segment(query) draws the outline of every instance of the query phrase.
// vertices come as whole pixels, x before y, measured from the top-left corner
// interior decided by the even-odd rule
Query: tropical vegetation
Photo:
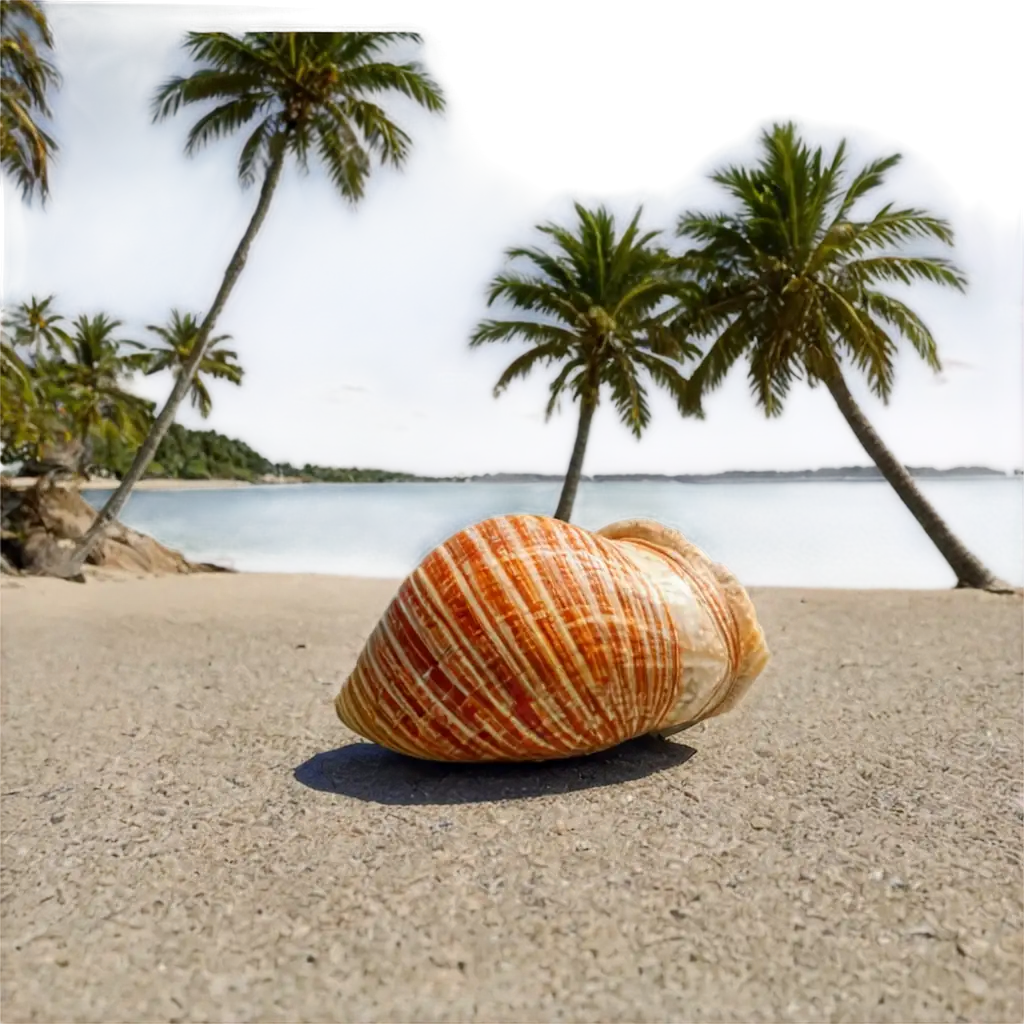
[[[30,201],[37,192],[44,203],[49,194],[49,166],[59,146],[45,127],[52,115],[49,103],[50,93],[60,86],[61,78],[51,58],[54,42],[50,26],[41,4],[32,0],[4,0],[0,5],[0,164],[18,187],[24,200]]]
[[[148,325],[147,330],[156,333],[163,342],[151,348],[144,373],[150,375],[167,370],[177,375],[182,372],[192,353],[198,337],[200,324],[193,313],[182,314],[174,308],[167,326]],[[241,384],[245,372],[238,363],[237,353],[231,350],[214,347],[231,339],[229,334],[207,339],[207,348],[189,385],[188,392],[192,406],[196,408],[203,419],[208,418],[212,409],[212,399],[206,383],[207,378],[222,379],[237,385]]]
[[[133,462],[140,439],[151,427],[154,404],[130,391],[131,380],[140,373],[178,372],[194,338],[195,317],[173,311],[166,327],[153,328],[160,341],[151,347],[120,337],[121,322],[103,313],[79,316],[70,322],[54,308],[55,296],[40,299],[35,296],[3,314],[0,342],[2,397],[0,403],[0,457],[5,465],[24,464],[30,473],[62,473],[123,479]],[[432,479],[378,469],[326,467],[308,464],[275,463],[241,441],[210,430],[194,431],[176,423],[168,429],[147,469],[146,478],[239,480],[253,482],[268,478],[300,482],[394,482]],[[205,419],[212,407],[208,378],[221,378],[239,384],[244,372],[231,350],[210,348],[193,379],[194,405]]]
[[[1005,588],[953,534],[869,422],[846,382],[850,372],[862,374],[874,395],[886,404],[893,393],[897,347],[903,340],[935,371],[941,367],[934,336],[919,316],[893,291],[922,281],[963,291],[966,277],[947,257],[914,249],[927,242],[951,247],[954,237],[949,223],[921,209],[887,203],[869,212],[861,212],[866,198],[884,183],[885,176],[900,160],[899,154],[876,159],[851,175],[847,172],[845,141],[830,156],[805,144],[793,124],[779,124],[760,135],[761,158],[753,166],[728,166],[710,175],[732,201],[729,209],[717,212],[685,212],[678,221],[677,234],[692,243],[683,260],[700,290],[685,304],[673,325],[687,336],[704,340],[702,356],[683,393],[684,410],[702,416],[704,399],[743,358],[754,400],[768,417],[780,415],[792,383],[803,380],[813,387],[824,384],[861,445],[953,569],[959,586],[989,589]]]
[[[166,343],[151,348],[120,336],[121,322],[104,313],[80,315],[70,322],[54,308],[52,295],[42,300],[34,296],[4,315],[2,322],[3,389],[0,410],[0,441],[4,463],[23,462],[36,467],[85,475],[93,471],[121,476],[152,424],[153,403],[135,394],[128,386],[136,374],[174,368],[174,357]],[[214,349],[194,380],[209,412],[209,392],[203,377],[226,375],[240,379],[242,371],[230,353]],[[163,454],[172,475],[184,475],[189,466],[197,476],[207,475],[194,460],[203,453],[188,450],[183,462],[171,442]],[[215,471],[248,464],[234,452],[210,454]],[[187,316],[171,322],[188,325]],[[158,476],[168,472],[158,465]],[[234,468],[225,475],[239,475]]]
[[[375,469],[335,468],[307,464],[297,467],[288,462],[274,463],[242,441],[230,438],[211,430],[196,431],[175,423],[168,431],[147,471],[146,478],[198,480],[206,479],[257,482],[270,478],[291,482],[314,482],[347,483],[411,481],[421,479],[412,475]],[[96,473],[121,479],[130,467],[135,451],[131,445],[115,442],[111,444],[96,445],[93,456],[93,468]]]
[[[579,404],[576,439],[554,517],[567,521],[571,518],[594,416],[605,391],[623,424],[639,439],[651,419],[646,380],[669,391],[682,411],[685,386],[682,366],[699,351],[668,325],[692,288],[681,272],[679,260],[657,241],[661,231],[639,231],[640,209],[620,236],[616,231],[614,216],[603,207],[591,211],[576,203],[576,223],[571,229],[549,223],[536,228],[551,240],[552,246],[512,247],[505,256],[515,266],[496,275],[488,287],[488,306],[501,302],[516,316],[483,320],[472,333],[471,348],[490,343],[525,342],[529,347],[509,364],[494,386],[495,396],[539,366],[559,365],[559,371],[550,384],[546,416],[550,419],[564,395]]]

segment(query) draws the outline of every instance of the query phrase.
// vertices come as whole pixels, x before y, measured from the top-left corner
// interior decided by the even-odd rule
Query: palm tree
[[[23,457],[39,438],[38,422],[39,396],[31,368],[23,361],[5,331],[0,341],[0,444],[2,448],[4,461],[12,461]]]
[[[177,375],[188,361],[198,336],[200,325],[196,317],[190,313],[182,314],[174,308],[168,326],[147,325],[147,329],[157,334],[164,344],[152,347],[147,354],[145,373],[150,375],[169,369]],[[191,404],[198,409],[203,420],[209,417],[212,407],[212,400],[203,376],[227,380],[240,386],[245,371],[237,362],[237,352],[212,347],[231,339],[229,334],[208,339],[206,352],[199,364],[189,388]]]
[[[872,161],[851,177],[845,173],[845,140],[828,160],[820,147],[812,152],[789,123],[761,134],[761,160],[752,167],[728,167],[710,176],[736,201],[733,211],[713,214],[685,212],[678,221],[678,234],[699,243],[683,257],[701,288],[701,297],[676,324],[692,336],[712,339],[685,392],[684,407],[700,416],[702,397],[720,384],[739,358],[748,357],[748,377],[755,400],[769,417],[779,415],[792,382],[802,379],[826,386],[860,443],[953,569],[960,587],[1006,589],[953,534],[873,428],[847,387],[844,366],[863,372],[873,393],[886,404],[892,392],[897,341],[901,336],[934,371],[941,369],[935,341],[927,326],[907,304],[881,288],[923,281],[963,290],[967,281],[961,271],[945,257],[906,252],[905,244],[930,240],[952,246],[953,234],[947,222],[919,209],[884,205],[871,215],[855,216],[857,203],[883,183],[885,174],[901,160],[898,154]]]
[[[57,408],[62,397],[66,397],[48,369],[51,363],[59,363],[69,339],[66,333],[54,325],[64,317],[49,311],[52,296],[44,300],[33,299],[16,307],[10,316],[4,309],[0,331],[0,362],[2,366],[2,394],[0,398],[0,440],[4,461],[38,460],[44,445],[68,434],[66,424],[61,423]],[[23,359],[18,347],[26,347],[32,350],[28,358]]]
[[[31,0],[4,0],[0,7],[0,163],[17,184],[25,200],[30,202],[37,188],[44,203],[49,194],[48,166],[58,147],[55,141],[38,123],[40,117],[51,117],[47,93],[60,85],[60,75],[46,54],[52,50],[54,43],[49,24],[40,4]]]
[[[90,436],[97,435],[105,439],[115,435],[136,443],[144,436],[151,421],[151,402],[124,389],[124,383],[140,365],[139,354],[146,347],[137,342],[113,337],[122,323],[101,313],[92,317],[81,315],[73,322],[74,332],[69,339],[70,360],[49,364],[49,375],[62,389],[62,414],[71,425],[73,436],[82,445],[80,471],[87,469]]]
[[[411,139],[372,98],[380,94],[402,94],[429,111],[440,112],[445,103],[440,89],[418,62],[395,63],[376,59],[396,43],[421,41],[417,34],[400,32],[349,32],[345,33],[247,33],[239,37],[226,33],[189,33],[183,45],[200,67],[189,76],[171,78],[156,92],[153,109],[157,122],[176,113],[185,104],[215,104],[191,126],[185,152],[191,155],[210,142],[245,127],[249,132],[239,154],[238,175],[243,188],[263,178],[256,209],[226,270],[219,289],[197,333],[190,356],[180,369],[170,394],[126,474],[76,548],[63,572],[76,575],[108,524],[114,520],[153,457],[206,352],[211,333],[244,266],[252,243],[265,219],[287,156],[293,156],[301,169],[307,169],[311,153],[318,157],[340,195],[353,204],[362,198],[374,159],[401,168],[409,154]]]
[[[680,372],[683,362],[699,351],[665,325],[691,288],[679,272],[678,260],[654,241],[661,232],[639,233],[640,209],[619,238],[613,217],[604,207],[591,211],[577,203],[574,231],[550,223],[537,228],[554,241],[553,250],[513,247],[506,251],[507,259],[532,265],[529,271],[510,270],[495,276],[488,289],[488,307],[502,299],[523,314],[518,319],[482,320],[471,337],[471,348],[490,342],[526,341],[531,347],[506,368],[493,389],[497,398],[513,380],[527,375],[536,366],[558,363],[562,367],[552,383],[545,417],[550,418],[566,392],[581,405],[576,437],[555,517],[570,520],[581,474],[592,421],[605,386],[622,421],[638,439],[651,419],[643,376],[668,390],[681,406],[685,382]]]
[[[45,351],[52,356],[59,355],[70,342],[66,331],[57,325],[65,319],[62,315],[52,310],[51,305],[55,297],[51,295],[41,300],[33,296],[30,301],[21,303],[17,306],[11,319],[14,344],[30,348],[35,361],[42,359]]]

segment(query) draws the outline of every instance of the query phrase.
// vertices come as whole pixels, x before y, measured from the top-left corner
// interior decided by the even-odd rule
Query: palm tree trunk
[[[570,521],[581,475],[590,430],[597,403],[596,398],[588,395],[581,399],[579,423],[570,462],[554,517],[565,522]]]
[[[286,151],[284,145],[279,145],[270,161],[253,216],[226,270],[220,288],[208,313],[200,327],[193,350],[177,376],[169,396],[118,487],[100,511],[92,525],[79,542],[60,575],[78,575],[88,556],[109,524],[117,518],[136,483],[142,478],[172,422],[205,353],[209,337],[246,262],[251,244],[265,220],[273,194],[280,178]]]
[[[994,576],[959,540],[920,491],[903,465],[898,462],[869,422],[851,394],[839,370],[824,381],[842,414],[867,453],[956,574],[957,588],[970,588],[996,592],[1013,592],[1008,584]]]

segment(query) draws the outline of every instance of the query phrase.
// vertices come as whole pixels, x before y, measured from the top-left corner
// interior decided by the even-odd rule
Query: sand
[[[268,481],[257,484],[239,480],[213,479],[163,479],[143,479],[133,486],[133,490],[148,491],[226,490],[266,485],[270,485]],[[121,482],[115,478],[97,478],[72,481],[73,485],[81,489],[114,491]],[[9,482],[13,487],[21,489],[31,487],[37,483],[38,478],[30,477],[10,477]],[[274,487],[279,484],[275,480]]]
[[[642,740],[590,759],[541,766],[457,768],[412,762],[356,741],[335,719],[330,701],[396,584],[335,578],[239,575],[98,582],[13,581],[2,588],[2,1020],[31,1021],[1020,1021],[1024,1015],[1022,953],[1022,606],[1020,598],[953,592],[752,591],[775,656],[741,709],[670,741]]]

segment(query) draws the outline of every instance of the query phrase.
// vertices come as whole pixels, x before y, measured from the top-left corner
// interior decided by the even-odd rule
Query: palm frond
[[[266,105],[260,97],[243,96],[229,101],[206,113],[193,125],[188,134],[185,149],[186,154],[192,156],[210,142],[231,134],[247,123]]]
[[[787,350],[787,346],[779,344],[778,339],[769,339],[752,347],[749,363],[748,378],[755,401],[764,411],[767,417],[776,417],[782,413],[785,399],[793,382],[800,377],[800,369],[793,357],[791,349]],[[783,353],[782,358],[775,354],[780,348]]]
[[[419,63],[413,62],[399,65],[382,62],[357,64],[346,68],[339,73],[334,91],[345,94],[373,94],[385,92],[395,92],[408,97],[427,110],[433,112],[442,112],[446,106],[442,90]]]
[[[864,301],[871,314],[894,327],[909,340],[915,350],[930,368],[939,373],[942,368],[935,339],[927,327],[917,314],[902,302],[890,296],[868,289],[864,294]]]
[[[536,321],[514,320],[499,320],[489,319],[481,322],[471,335],[470,348],[493,342],[503,343],[519,341],[545,345],[557,342],[569,349],[578,342],[578,337],[571,331],[556,325]]]
[[[616,408],[622,422],[638,439],[650,421],[650,412],[646,392],[638,378],[635,364],[623,354],[618,354],[614,360],[604,368],[603,380],[610,385],[612,405]]]
[[[339,130],[342,126],[333,118],[324,124],[319,118],[315,123],[317,149],[331,182],[343,197],[352,202],[358,201],[364,195],[365,183],[371,170],[369,157],[351,131]]]
[[[861,285],[871,284],[883,281],[911,284],[918,280],[949,286],[963,293],[967,283],[966,275],[951,261],[940,257],[921,257],[882,256],[857,260],[846,265],[843,270],[843,276]]]
[[[554,413],[560,407],[560,400],[564,392],[568,389],[579,395],[580,389],[583,382],[586,366],[585,360],[579,355],[567,361],[551,384],[549,390],[549,399],[545,409],[545,422],[549,421]]]
[[[226,71],[218,68],[200,68],[188,76],[174,76],[165,81],[157,90],[151,104],[151,112],[154,122],[158,122],[177,113],[182,106],[209,101],[263,98],[267,101],[272,94],[265,81],[260,75],[253,72]]]
[[[887,246],[896,246],[910,241],[933,238],[947,245],[953,245],[953,233],[947,221],[929,215],[924,211],[916,209],[893,210],[890,203],[884,207],[868,222],[845,221],[852,229],[851,235],[846,244],[847,252],[859,256],[871,250]]]
[[[687,408],[686,400],[688,383],[680,371],[679,365],[660,358],[654,354],[638,348],[632,354],[632,358],[637,364],[645,369],[655,383],[672,395],[681,413],[685,415]]]
[[[564,348],[559,340],[540,344],[528,350],[517,358],[503,371],[495,385],[493,391],[494,396],[498,397],[516,379],[526,377],[535,366],[548,364],[564,354]]]
[[[835,214],[834,223],[839,223],[847,218],[856,202],[871,191],[879,187],[883,184],[886,173],[898,164],[902,158],[900,154],[894,154],[871,162],[855,175],[845,194],[842,202]]]
[[[347,118],[358,128],[366,142],[367,149],[379,153],[382,161],[390,163],[394,166],[401,166],[408,155],[412,141],[409,135],[389,118],[383,109],[375,104],[360,100],[353,100],[346,104]]]
[[[509,272],[496,275],[488,289],[487,305],[492,306],[499,300],[504,300],[517,309],[536,314],[544,314],[560,320],[570,329],[579,325],[584,310],[573,304],[573,295],[543,279]]]
[[[870,316],[868,310],[856,308],[838,289],[825,286],[822,290],[823,306],[831,321],[842,348],[847,351],[857,367],[864,373],[873,392],[884,401],[888,400],[892,387],[894,376],[893,361],[896,349],[891,339]]]
[[[693,415],[703,419],[702,403],[705,396],[720,385],[735,364],[753,344],[752,325],[749,315],[741,314],[719,333],[689,377],[685,397],[685,408]]]

